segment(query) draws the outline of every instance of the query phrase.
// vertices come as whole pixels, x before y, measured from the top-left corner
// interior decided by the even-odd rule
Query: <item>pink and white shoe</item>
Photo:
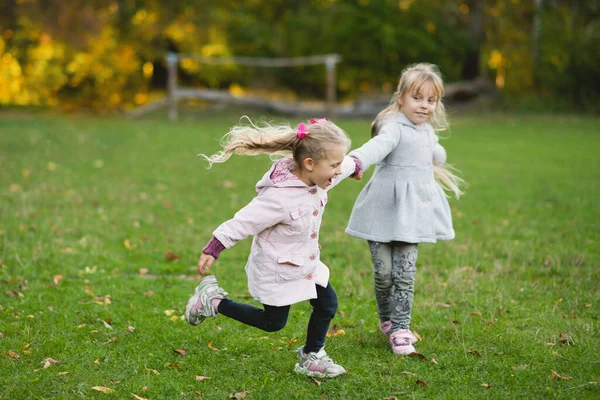
[[[317,352],[311,352],[307,354],[304,353],[304,347],[300,347],[297,351],[297,354],[299,361],[295,366],[295,372],[312,377],[326,378],[333,377],[344,374],[347,372],[342,366],[335,363],[327,354],[323,347]]]
[[[390,344],[393,352],[399,355],[408,355],[412,353],[417,352],[412,344],[416,342],[416,338],[410,330],[406,329],[399,329],[389,335]]]
[[[392,322],[388,320],[389,321],[380,322],[379,327],[382,333],[383,333],[388,336],[389,336],[389,332],[391,328],[392,324]],[[410,344],[415,344],[418,340],[418,339],[415,334],[411,331],[410,330],[408,331],[411,336],[410,340]]]
[[[216,317],[217,312],[211,301],[215,299],[223,299],[227,297],[228,293],[218,286],[217,280],[214,275],[209,275],[204,277],[196,288],[193,296],[191,296],[186,305],[184,314],[187,322],[193,325],[199,325],[208,317]]]

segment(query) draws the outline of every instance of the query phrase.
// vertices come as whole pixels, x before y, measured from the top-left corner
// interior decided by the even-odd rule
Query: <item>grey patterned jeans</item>
[[[392,322],[390,333],[400,329],[409,329],[410,325],[414,290],[414,283],[416,268],[416,262],[418,254],[418,244],[399,242],[382,243],[369,241],[369,245],[374,268],[374,287],[378,309],[378,314],[381,322],[388,321]]]

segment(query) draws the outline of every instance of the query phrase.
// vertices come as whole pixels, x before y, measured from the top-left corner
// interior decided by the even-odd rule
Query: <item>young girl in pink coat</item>
[[[359,163],[346,155],[351,142],[343,130],[325,119],[311,120],[309,124],[301,124],[295,129],[287,125],[235,126],[223,139],[223,151],[207,158],[210,163],[226,161],[232,154],[254,155],[261,154],[283,154],[292,155],[276,161],[256,185],[257,195],[252,201],[214,231],[213,236],[204,249],[198,264],[200,273],[204,274],[223,250],[231,247],[241,240],[253,235],[252,245],[245,269],[247,274],[249,293],[263,305],[263,309],[228,299],[225,291],[219,287],[213,274],[204,277],[187,303],[185,312],[186,320],[193,325],[198,325],[207,317],[215,317],[218,313],[268,332],[278,331],[286,325],[290,305],[305,300],[310,300],[313,310],[309,321],[305,345],[297,350],[298,362],[295,366],[295,372],[316,377],[333,377],[347,372],[343,367],[334,363],[324,350],[326,334],[337,309],[337,296],[329,281],[329,269],[320,261],[319,230],[329,190],[346,177],[353,176],[360,180],[361,173]]]

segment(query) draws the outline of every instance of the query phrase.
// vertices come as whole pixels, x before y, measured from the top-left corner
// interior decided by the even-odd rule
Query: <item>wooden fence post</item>
[[[176,54],[171,52],[166,53],[166,58],[168,70],[168,100],[169,110],[168,114],[169,120],[174,121],[178,119],[177,96],[176,92],[177,90],[177,69],[178,59]]]
[[[333,118],[334,117],[336,101],[336,71],[335,71],[337,59],[336,57],[328,57],[325,62],[326,68],[326,106],[327,112],[329,117]]]

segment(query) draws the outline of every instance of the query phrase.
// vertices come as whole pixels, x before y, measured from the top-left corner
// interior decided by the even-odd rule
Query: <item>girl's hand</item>
[[[352,176],[353,179],[360,180],[362,179],[363,173],[362,171],[361,171],[356,174],[357,175]]]
[[[204,275],[210,268],[215,259],[213,256],[206,254],[202,254],[202,255],[199,260],[198,265],[198,269],[201,275]]]

